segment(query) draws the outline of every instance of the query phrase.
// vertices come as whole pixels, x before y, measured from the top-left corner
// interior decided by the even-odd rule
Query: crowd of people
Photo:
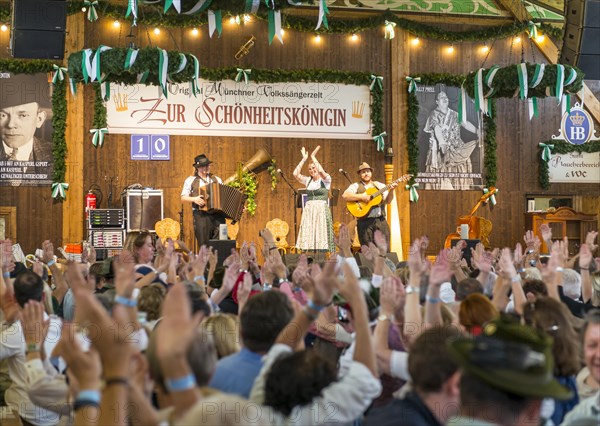
[[[43,242],[40,258],[22,264],[14,261],[11,241],[1,241],[0,314],[0,362],[8,375],[2,401],[27,425],[186,424],[214,424],[517,425],[598,425],[600,404],[600,259],[595,257],[597,232],[591,232],[574,257],[568,253],[568,242],[553,240],[548,226],[540,231],[551,253],[540,253],[541,242],[530,230],[514,249],[487,249],[480,245],[471,252],[470,264],[464,261],[465,244],[441,250],[432,264],[425,255],[429,243],[426,237],[414,239],[407,261],[394,265],[387,260],[388,241],[378,228],[361,250],[374,269],[359,267],[353,255],[349,230],[342,224],[335,238],[336,252],[320,265],[302,255],[293,271],[286,267],[268,229],[260,232],[262,247],[245,242],[219,266],[217,253],[203,245],[196,253],[178,241],[160,241],[148,232],[131,233],[121,255],[96,262],[93,248],[85,252],[81,263],[61,262],[51,241]],[[317,164],[313,163],[314,179],[327,179]]]

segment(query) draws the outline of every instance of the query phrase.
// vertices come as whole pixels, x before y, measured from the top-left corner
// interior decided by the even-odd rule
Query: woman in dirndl
[[[330,186],[331,186],[331,177],[323,168],[316,158],[316,155],[320,148],[318,145],[311,154],[311,160],[308,165],[309,176],[305,176],[301,174],[302,167],[308,161],[308,152],[303,146],[301,150],[302,159],[294,170],[293,175],[301,184],[305,185],[307,196],[303,211],[296,247],[301,251],[318,252],[334,252],[335,248],[332,218],[328,203]]]

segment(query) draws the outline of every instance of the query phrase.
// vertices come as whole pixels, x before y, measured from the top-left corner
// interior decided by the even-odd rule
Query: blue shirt
[[[243,347],[239,352],[225,357],[218,361],[215,372],[209,385],[210,387],[227,393],[239,395],[245,398],[249,398],[250,392],[253,386],[254,382],[262,367],[262,355],[257,354]]]

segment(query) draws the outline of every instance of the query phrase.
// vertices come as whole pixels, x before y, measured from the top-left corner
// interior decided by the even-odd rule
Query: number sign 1
[[[133,160],[170,160],[170,140],[169,135],[131,135],[131,149],[130,158]]]

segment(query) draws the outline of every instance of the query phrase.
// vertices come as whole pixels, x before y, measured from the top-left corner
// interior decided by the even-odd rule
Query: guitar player
[[[357,219],[357,229],[360,245],[366,245],[370,242],[374,242],[374,236],[375,230],[380,230],[384,235],[389,245],[390,235],[390,230],[385,217],[385,205],[390,204],[394,198],[394,193],[393,189],[397,187],[398,182],[394,182],[389,186],[390,190],[383,192],[382,197],[382,201],[379,205],[373,206],[367,215]],[[367,203],[371,202],[371,196],[365,192],[371,188],[378,190],[386,186],[386,185],[380,182],[372,180],[372,174],[373,170],[365,161],[358,167],[357,171],[361,180],[350,185],[343,194],[342,197],[346,202],[351,202],[355,201]]]

